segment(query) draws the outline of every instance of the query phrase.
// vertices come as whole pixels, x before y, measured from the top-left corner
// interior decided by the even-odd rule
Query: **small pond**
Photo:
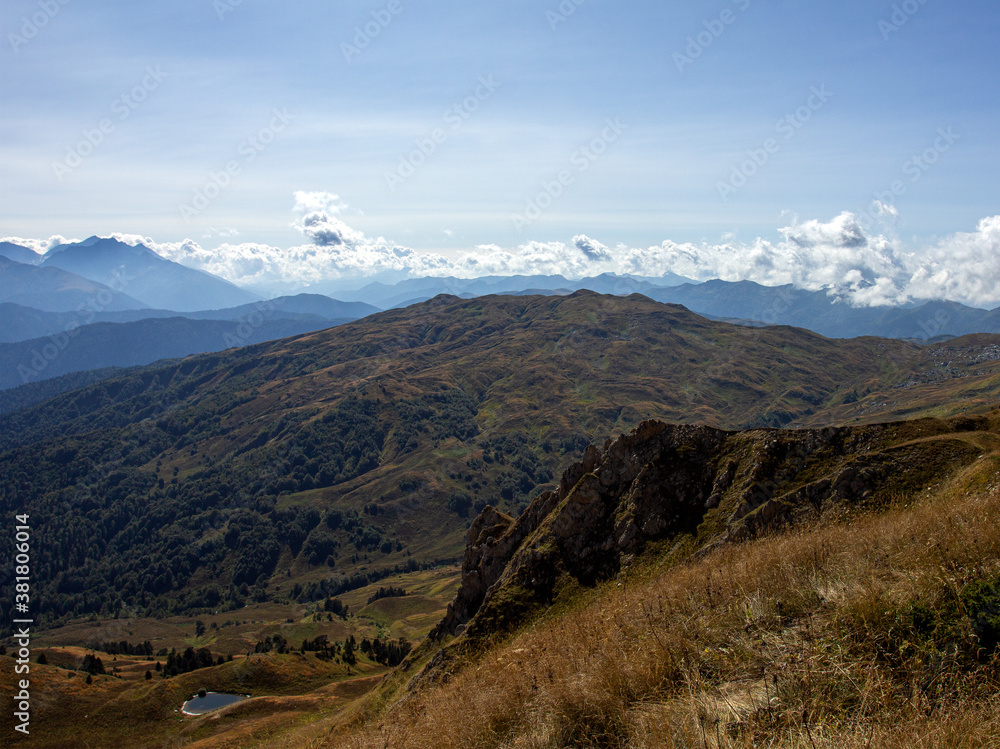
[[[200,693],[182,704],[182,712],[187,715],[201,715],[242,701],[250,697],[247,695],[243,695],[209,692],[198,692]]]

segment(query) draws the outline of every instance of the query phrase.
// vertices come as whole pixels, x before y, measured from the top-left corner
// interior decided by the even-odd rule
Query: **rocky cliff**
[[[633,563],[651,545],[680,559],[720,544],[749,539],[793,522],[829,519],[860,509],[873,509],[907,496],[962,469],[981,456],[983,429],[995,436],[997,425],[986,417],[946,421],[928,420],[869,426],[787,431],[766,429],[734,432],[648,420],[629,433],[586,450],[582,460],[564,471],[558,489],[544,493],[516,520],[488,506],[468,529],[462,584],[446,616],[430,636],[439,641],[458,634],[466,644],[512,630],[549,604],[566,582],[590,585],[613,576]]]

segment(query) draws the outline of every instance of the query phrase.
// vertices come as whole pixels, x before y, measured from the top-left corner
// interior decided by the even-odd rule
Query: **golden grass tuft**
[[[405,697],[380,715],[340,727],[310,746],[334,749],[520,749],[686,747],[977,747],[1000,746],[1000,656],[985,651],[975,628],[976,612],[968,610],[969,590],[1000,578],[1000,472],[988,455],[975,482],[968,478],[880,514],[857,516],[848,522],[801,529],[749,543],[720,548],[697,561],[605,584],[575,609],[549,615],[450,675],[444,682]]]

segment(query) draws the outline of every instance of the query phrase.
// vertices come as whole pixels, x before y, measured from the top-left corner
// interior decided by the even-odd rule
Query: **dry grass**
[[[1000,463],[988,456],[963,477],[912,504],[839,524],[816,527],[722,549],[685,566],[633,575],[628,583],[610,583],[575,610],[538,622],[450,676],[442,684],[406,697],[380,716],[346,726],[309,746],[343,749],[520,749],[680,747],[1000,747],[1000,666],[996,653],[985,654],[972,626],[975,613],[964,608],[971,585],[1000,578]]]

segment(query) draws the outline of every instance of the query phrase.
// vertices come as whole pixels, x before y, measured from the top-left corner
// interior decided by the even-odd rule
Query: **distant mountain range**
[[[676,276],[656,278],[603,274],[599,276],[571,281],[561,276],[488,277],[477,279],[436,278],[413,279],[390,285],[372,283],[355,292],[344,291],[339,294],[342,299],[362,298],[386,309],[404,307],[444,294],[467,298],[490,294],[521,295],[527,294],[566,295],[581,289],[620,296],[638,293],[660,302],[678,304],[708,318],[754,325],[787,325],[805,328],[832,338],[871,336],[926,341],[975,333],[1000,333],[1000,309],[986,310],[947,301],[925,301],[899,307],[856,307],[823,291],[807,291],[790,286],[768,287],[750,281],[732,282],[717,280],[699,283]]]
[[[29,248],[6,242],[0,244],[0,389],[84,370],[147,364],[157,360],[222,349],[312,331],[388,309],[410,307],[443,294],[465,299],[490,295],[532,295],[565,296],[581,289],[622,297],[636,293],[662,303],[680,304],[703,317],[754,326],[783,325],[801,327],[835,339],[873,336],[929,342],[975,333],[1000,333],[1000,309],[986,310],[947,301],[927,301],[899,307],[856,307],[825,292],[717,280],[700,283],[671,273],[658,277],[607,274],[574,280],[559,275],[416,278],[393,283],[373,282],[356,289],[344,289],[344,281],[313,287],[315,292],[336,286],[342,302],[314,292],[267,301],[222,279],[165,259],[143,245],[129,245],[112,238],[92,237],[82,242],[59,245],[40,256]],[[35,352],[52,352],[52,345],[59,347],[58,362],[24,369],[26,361],[42,365]],[[66,331],[74,331],[64,352],[61,340]]]
[[[325,322],[333,320],[357,319],[379,311],[376,307],[360,302],[341,302],[317,295],[302,294],[292,297],[285,297],[224,309],[180,313],[174,310],[152,309],[130,309],[119,311],[102,311],[83,314],[79,312],[48,312],[8,302],[0,302],[0,343],[13,343],[57,334],[93,323],[132,323],[142,320],[181,317],[191,320],[237,321],[244,320],[283,320],[307,322]]]
[[[0,304],[0,314],[7,337],[14,331],[35,330],[36,337],[0,343],[0,391],[81,371],[144,365],[159,360],[240,347],[328,328],[375,312],[377,308],[358,302],[345,303],[313,295],[298,295],[222,310],[196,312],[183,316],[165,310],[137,310],[101,313],[102,321],[77,327],[77,313],[48,313],[8,303]],[[66,387],[74,386],[75,380],[69,380]],[[52,395],[51,389],[37,392]]]
[[[5,241],[0,243],[0,256],[13,260],[19,263],[30,265],[36,265],[41,262],[42,256],[27,247]]]
[[[77,329],[71,334],[66,333],[14,343],[0,344],[0,390],[66,374],[110,367],[128,367],[147,364],[160,360],[185,357],[193,354],[221,351],[324,329],[349,321],[300,316],[296,318],[266,319],[253,323],[230,320],[193,320],[182,317],[143,320],[126,323],[97,323]]]
[[[129,245],[114,239],[92,237],[84,242],[60,245],[40,256],[29,248],[7,242],[0,243],[0,390],[89,370],[104,370],[107,375],[117,368],[148,364],[159,360],[227,349],[319,330],[376,312],[379,308],[359,301],[343,302],[313,294],[282,297],[266,301],[219,278],[165,259],[143,245]],[[34,393],[51,395],[65,388],[34,388]],[[70,387],[76,380],[69,378],[63,387]]]
[[[129,245],[112,238],[91,237],[83,242],[57,246],[46,252],[42,262],[42,266],[55,266],[118,289],[141,300],[150,307],[190,311],[203,309],[207,306],[222,308],[258,301],[260,297],[215,276],[165,259],[143,245]]]
[[[651,291],[696,281],[669,273],[661,277],[642,277],[607,273],[598,276],[572,280],[560,275],[512,276],[490,276],[468,279],[449,277],[430,277],[404,280],[390,285],[379,282],[370,283],[357,290],[339,290],[336,295],[343,300],[363,300],[385,309],[409,306],[443,294],[466,298],[488,295],[558,294],[566,295],[578,289],[622,296],[637,293],[652,297]]]
[[[89,311],[96,309],[115,311],[143,308],[147,306],[139,300],[94,281],[56,267],[41,267],[21,263],[0,255],[0,303],[11,303],[51,312]]]
[[[805,328],[832,338],[851,338],[865,335],[926,341],[975,333],[1000,333],[1000,307],[990,311],[947,301],[928,301],[900,307],[854,307],[821,291],[806,291],[790,286],[766,287],[750,281],[730,282],[715,280],[699,284],[687,284],[670,288],[650,290],[646,295],[658,301],[680,304],[697,313],[713,317],[759,321],[771,325],[789,325]]]

